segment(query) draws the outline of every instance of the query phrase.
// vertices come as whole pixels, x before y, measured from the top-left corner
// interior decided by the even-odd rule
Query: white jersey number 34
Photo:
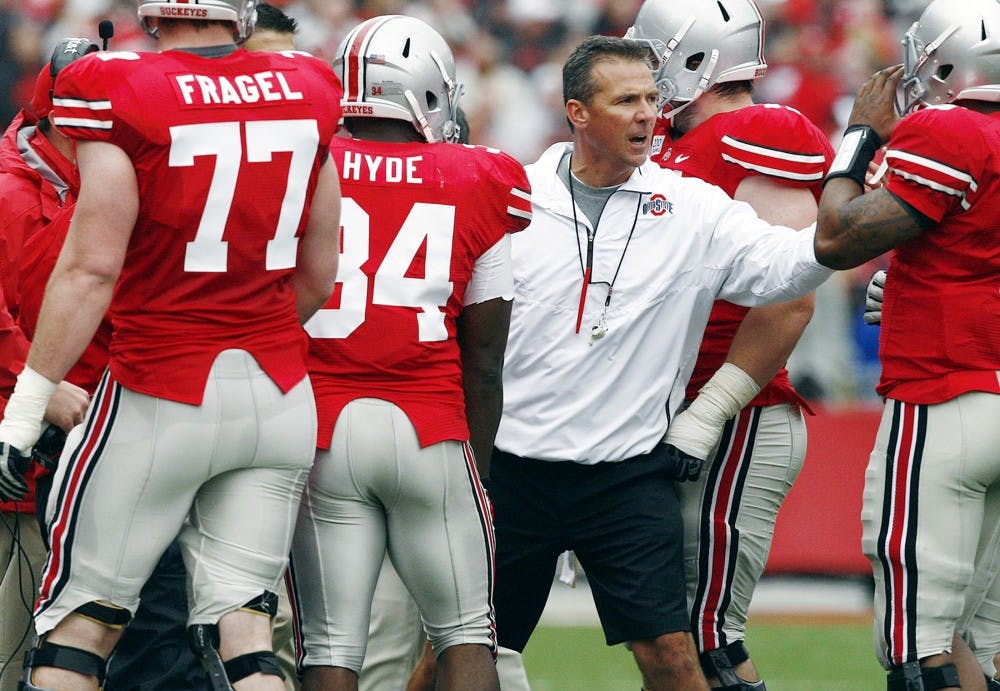
[[[455,217],[455,206],[417,202],[413,205],[371,281],[371,304],[417,308],[418,339],[423,342],[448,340],[444,308],[453,290],[453,283],[449,280]],[[365,321],[368,303],[369,278],[360,268],[369,259],[370,237],[370,215],[353,199],[343,198],[341,211],[342,247],[336,281],[342,284],[340,307],[320,309],[304,326],[312,338],[346,338]],[[425,272],[423,277],[406,277],[406,272],[426,240]]]

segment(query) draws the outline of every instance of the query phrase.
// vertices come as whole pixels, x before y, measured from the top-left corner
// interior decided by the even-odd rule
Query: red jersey
[[[359,397],[376,397],[396,404],[408,415],[423,446],[446,440],[466,440],[470,437],[465,411],[460,352],[456,339],[456,319],[462,309],[463,297],[477,259],[509,233],[524,229],[531,216],[529,184],[522,166],[500,150],[449,144],[388,143],[336,138],[330,149],[340,171],[342,188],[342,251],[334,295],[306,326],[311,338],[309,370],[319,407],[319,448],[327,448],[339,413],[348,402]]]
[[[822,181],[834,155],[831,145],[823,132],[796,110],[775,104],[755,104],[734,111],[716,114],[675,141],[669,141],[669,121],[661,117],[655,130],[653,159],[663,167],[680,171],[685,176],[695,177],[720,187],[732,198],[742,179],[754,176],[764,176],[783,185],[809,189],[818,200],[822,190]],[[687,391],[687,398],[691,400],[725,361],[732,342],[748,308],[719,300],[714,304]],[[804,403],[791,386],[787,371],[783,367],[748,405],[755,406],[770,405],[788,402]]]
[[[110,367],[114,379],[134,391],[191,404],[200,404],[207,375],[219,351],[232,348],[246,349],[284,392],[305,377],[306,338],[298,323],[292,282],[299,237],[303,234],[318,172],[339,119],[342,88],[330,67],[303,53],[248,52],[240,49],[225,57],[210,58],[182,51],[155,53],[99,52],[75,61],[59,73],[54,91],[53,123],[70,138],[114,143],[129,155],[137,174],[140,208],[110,310],[113,327]]]
[[[877,388],[879,394],[913,404],[936,404],[970,391],[1000,392],[1000,144],[1000,114],[985,115],[955,105],[926,108],[907,116],[897,124],[887,146],[888,172],[885,181],[887,190],[936,222],[935,226],[894,250],[884,294],[880,340],[881,380]]]
[[[19,309],[19,296],[16,289],[21,262],[22,247],[29,238],[48,224],[63,207],[73,203],[79,187],[79,175],[74,163],[61,154],[49,140],[33,125],[27,123],[23,110],[14,119],[0,140],[0,284],[7,299],[7,307],[13,317],[17,317]]]
[[[46,285],[58,258],[71,222],[74,206],[69,206],[56,216],[52,223],[41,232],[37,233],[25,243],[22,253],[22,262],[17,291],[21,297],[21,310],[17,321],[28,340],[33,340]],[[107,316],[101,323],[93,338],[79,359],[63,379],[80,387],[93,395],[108,364],[111,335],[111,325]]]

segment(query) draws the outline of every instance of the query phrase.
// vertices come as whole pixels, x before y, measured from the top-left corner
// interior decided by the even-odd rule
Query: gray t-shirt
[[[570,170],[570,161],[571,155],[568,151],[561,159],[557,169],[557,175],[570,192],[573,199],[590,222],[592,228],[596,229],[600,218],[606,204],[610,197],[621,185],[606,187],[593,187],[579,180]]]

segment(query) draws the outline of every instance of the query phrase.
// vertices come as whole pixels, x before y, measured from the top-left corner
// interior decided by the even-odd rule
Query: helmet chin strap
[[[668,42],[661,57],[662,66],[665,67],[669,59],[696,20],[693,16],[689,16],[685,22]]]

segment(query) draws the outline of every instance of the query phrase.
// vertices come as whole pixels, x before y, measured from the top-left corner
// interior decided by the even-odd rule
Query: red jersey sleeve
[[[661,165],[718,185],[732,197],[742,179],[758,175],[774,179],[784,185],[811,189],[817,200],[821,192],[821,183],[835,154],[826,136],[802,114],[789,107],[773,104],[757,104],[726,113],[719,113],[673,142],[668,155],[661,157]]]
[[[140,60],[138,54],[125,52],[113,53],[92,54],[71,63],[60,72],[53,90],[53,110],[51,116],[52,122],[60,132],[71,139],[99,141],[110,141],[124,129],[124,125],[118,121],[118,113],[131,106],[131,90],[122,85],[122,80],[126,77],[119,68],[124,63]]]
[[[982,129],[970,121],[970,111],[954,106],[942,106],[923,109],[907,116],[896,125],[887,147],[886,158],[889,168],[885,183],[888,190],[936,222],[940,222],[947,214],[969,209],[977,193],[978,183],[989,147],[982,137]],[[941,137],[940,132],[949,132],[949,137]]]
[[[479,154],[478,163],[481,169],[477,177],[489,194],[481,208],[484,212],[484,222],[496,227],[498,219],[502,219],[500,227],[482,229],[491,236],[486,238],[486,248],[492,247],[499,240],[502,233],[513,233],[524,229],[530,222],[532,217],[530,187],[526,174],[522,165],[509,155],[496,149],[481,147],[474,147]]]

